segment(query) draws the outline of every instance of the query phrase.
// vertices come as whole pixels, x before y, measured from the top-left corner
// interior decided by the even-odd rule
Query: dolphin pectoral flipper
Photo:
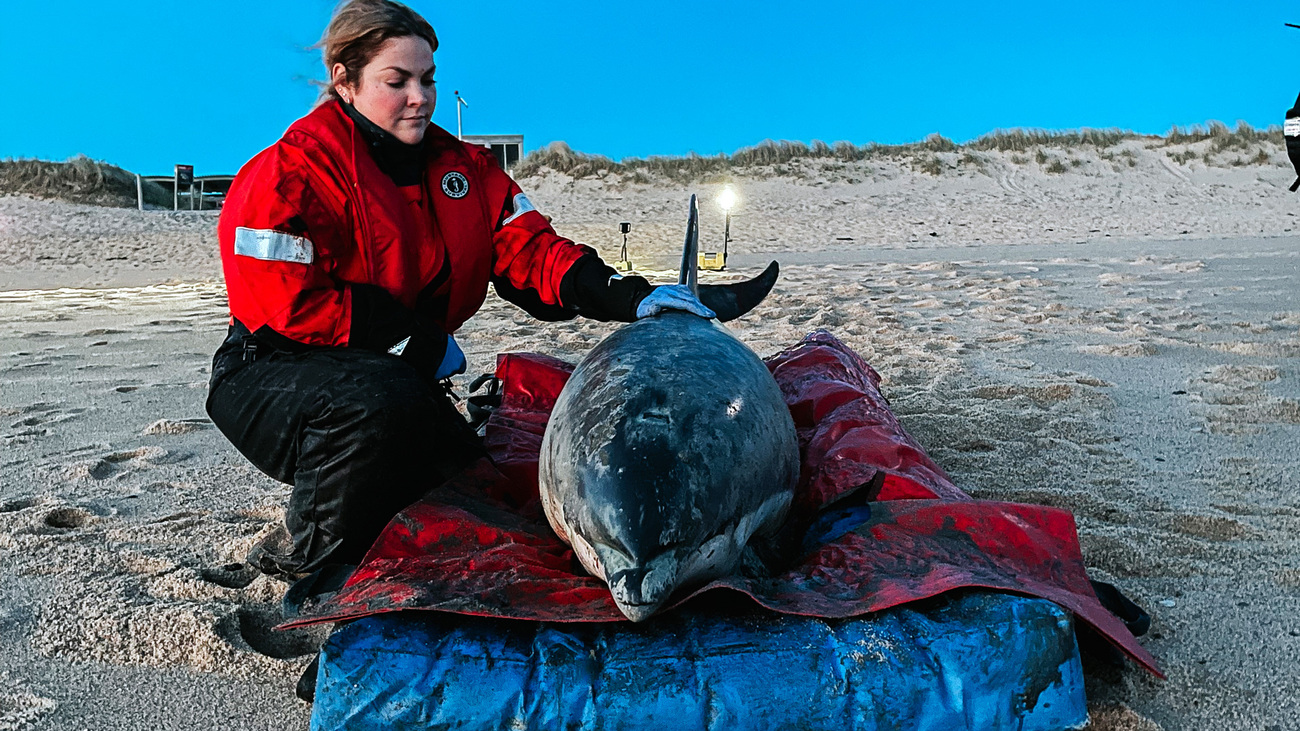
[[[763,301],[775,285],[779,274],[779,264],[773,260],[761,274],[749,280],[723,285],[699,285],[699,298],[704,305],[714,311],[719,322],[727,322],[745,315]]]

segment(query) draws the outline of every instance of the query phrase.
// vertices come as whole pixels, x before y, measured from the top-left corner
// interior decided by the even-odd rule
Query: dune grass
[[[693,153],[683,156],[653,156],[645,158],[626,158],[617,162],[607,157],[574,151],[565,142],[555,142],[529,153],[511,172],[517,177],[526,178],[548,169],[576,178],[597,177],[612,174],[631,177],[635,182],[647,182],[653,176],[680,182],[698,181],[713,176],[724,176],[745,169],[778,167],[810,161],[853,162],[885,157],[908,157],[923,153],[956,152],[961,148],[951,140],[935,134],[920,142],[900,145],[886,145],[871,143],[861,146],[842,141],[831,144],[818,140],[811,142],[765,140],[754,146],[743,148],[734,153],[705,156]]]
[[[71,202],[114,207],[135,207],[137,203],[136,183],[134,174],[112,165],[80,155],[63,162],[58,162],[34,159],[0,159],[0,194],[24,194],[36,197],[63,200]],[[171,206],[171,195],[164,187],[146,181],[143,185],[146,203]]]
[[[1028,152],[1044,147],[1069,149],[1086,147],[1101,148],[1111,147],[1127,141],[1145,138],[1133,132],[1119,129],[1085,129],[1057,131],[1034,129],[1018,129],[996,130],[973,140],[963,146],[977,150],[1011,152]]]
[[[1169,153],[1169,158],[1180,164],[1184,164],[1199,157],[1206,166],[1233,167],[1271,164],[1271,156],[1267,148],[1272,147],[1279,150],[1285,145],[1282,129],[1276,125],[1260,130],[1243,121],[1238,122],[1235,130],[1220,122],[1212,121],[1204,125],[1195,125],[1184,128],[1175,126],[1164,137],[1165,147],[1178,146],[1182,150]]]
[[[1253,164],[1268,157],[1262,146],[1283,144],[1281,128],[1274,126],[1260,131],[1241,121],[1234,130],[1214,120],[1202,126],[1174,127],[1163,137],[1118,129],[1045,130],[1039,129],[998,129],[961,145],[936,133],[919,142],[893,145],[874,143],[859,145],[848,142],[767,140],[730,154],[636,157],[619,160],[575,151],[561,141],[529,153],[512,172],[516,177],[527,178],[549,169],[575,179],[617,176],[622,183],[649,183],[659,178],[679,183],[720,181],[734,175],[807,177],[806,166],[823,166],[879,159],[906,161],[914,171],[939,176],[948,168],[985,170],[989,161],[976,153],[1009,153],[1012,164],[1025,164],[1029,155],[1053,174],[1068,171],[1064,163],[1049,156],[1045,150],[1070,151],[1092,150],[1104,160],[1114,161],[1122,157],[1129,168],[1136,165],[1133,151],[1127,147],[1115,152],[1112,148],[1134,142],[1147,146],[1183,146],[1211,140],[1209,153],[1236,151],[1246,153]],[[1084,168],[1084,162],[1071,158],[1069,167]],[[1195,153],[1175,152],[1183,160],[1195,158]],[[941,159],[947,153],[957,153],[960,157]]]
[[[1244,121],[1239,121],[1235,129],[1229,129],[1223,122],[1211,121],[1204,125],[1193,125],[1186,128],[1175,126],[1164,137],[1165,145],[1193,144],[1209,140],[1212,153],[1235,149],[1245,150],[1262,143],[1271,143],[1280,145],[1284,143],[1282,128],[1275,125],[1259,131]]]

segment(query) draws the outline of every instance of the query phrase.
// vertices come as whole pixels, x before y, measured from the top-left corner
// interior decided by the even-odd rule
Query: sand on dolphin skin
[[[729,326],[760,355],[770,355],[816,328],[827,328],[863,354],[882,373],[885,393],[906,426],[965,490],[979,497],[1056,505],[1075,512],[1086,561],[1095,577],[1116,583],[1154,615],[1146,642],[1168,673],[1168,681],[1090,661],[1087,678],[1094,729],[1289,728],[1300,713],[1300,500],[1297,496],[1300,376],[1300,238],[1289,237],[1281,169],[1194,170],[1183,180],[1162,167],[1121,175],[1035,177],[880,175],[871,182],[737,181],[746,206],[733,220],[735,243],[729,271],[702,275],[705,282],[751,275],[772,257],[783,262],[782,277],[768,302]],[[285,584],[256,574],[241,562],[248,548],[277,523],[288,490],[244,462],[206,418],[203,406],[211,354],[224,333],[226,313],[210,215],[126,211],[0,197],[0,699],[0,728],[302,728],[311,712],[291,691],[321,632],[273,633]],[[641,269],[666,282],[684,222],[685,189],[568,180],[548,174],[525,185],[562,232],[594,242],[611,259],[619,220],[633,220],[633,258]],[[542,323],[493,296],[458,335],[470,361],[460,389],[505,351],[530,350],[575,360],[617,326],[594,322]],[[1179,219],[1195,218],[1203,227],[1178,239]],[[721,223],[705,201],[705,235]]]

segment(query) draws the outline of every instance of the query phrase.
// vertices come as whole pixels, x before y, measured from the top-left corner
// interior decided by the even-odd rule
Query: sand
[[[828,176],[735,182],[745,202],[734,218],[731,268],[706,282],[754,273],[772,257],[783,263],[783,277],[768,302],[730,327],[762,356],[772,354],[816,328],[826,327],[864,355],[884,376],[884,390],[905,425],[964,489],[975,496],[1055,505],[1073,510],[1093,577],[1116,583],[1154,615],[1146,642],[1170,676],[1163,682],[1132,669],[1087,668],[1093,729],[1285,729],[1300,715],[1300,498],[1300,384],[1300,237],[1291,236],[1289,173],[1280,167],[1173,168],[1145,158],[1133,169],[1045,175],[1028,169],[934,176],[882,169],[854,184]],[[305,728],[310,708],[293,697],[293,684],[321,634],[273,634],[284,586],[239,564],[250,545],[275,525],[288,490],[248,466],[212,426],[202,410],[211,353],[224,334],[225,310],[211,214],[139,212],[0,197],[0,660],[0,728]],[[633,222],[632,255],[640,268],[664,277],[681,236],[687,189],[546,176],[524,183],[562,232],[594,244],[613,259],[619,221]],[[471,362],[461,388],[505,350],[532,350],[575,360],[614,328],[601,322],[541,323],[492,296],[458,336]],[[704,235],[717,239],[722,221],[706,196]],[[710,197],[717,184],[694,187]]]

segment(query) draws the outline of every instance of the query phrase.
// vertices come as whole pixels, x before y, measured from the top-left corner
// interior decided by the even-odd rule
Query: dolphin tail
[[[688,286],[692,294],[699,296],[699,291],[697,270],[698,250],[698,211],[696,195],[692,194],[690,199],[687,229],[678,284]]]
[[[744,315],[756,307],[772,290],[779,276],[779,264],[773,260],[762,273],[751,279],[722,285],[700,285],[699,290],[699,297],[702,303],[714,311],[719,322],[728,322]]]

